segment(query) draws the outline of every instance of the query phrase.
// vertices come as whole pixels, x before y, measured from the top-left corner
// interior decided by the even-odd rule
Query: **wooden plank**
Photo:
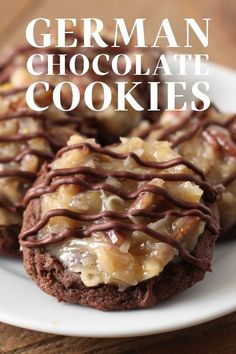
[[[16,327],[0,324],[0,352],[6,354],[20,353],[35,354],[39,354],[46,352],[53,354],[65,353],[70,354],[74,353],[79,354],[115,354],[119,353],[146,354],[187,354],[191,353],[198,354],[235,354],[236,342],[236,313],[223,318],[195,327],[171,333],[136,338],[106,339],[79,338],[73,337],[66,337],[46,334],[20,329]]]
[[[44,333],[41,333],[25,330],[24,329],[0,323],[0,353],[4,352],[5,353],[10,352],[17,349],[18,350],[27,346],[31,346],[35,343],[39,343],[43,340],[47,341],[47,339],[55,337],[55,336]]]

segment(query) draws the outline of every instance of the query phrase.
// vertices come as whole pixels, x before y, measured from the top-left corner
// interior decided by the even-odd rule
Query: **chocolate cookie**
[[[21,227],[19,224],[11,224],[7,225],[0,225],[0,255],[8,256],[13,257],[18,256],[20,255],[20,251],[19,246],[18,237]]]
[[[204,277],[205,272],[210,270],[210,264],[215,241],[219,230],[217,211],[215,201],[219,196],[220,190],[205,182],[201,170],[172,151],[167,142],[155,142],[151,144],[138,138],[122,139],[122,143],[103,149],[92,140],[86,140],[78,135],[69,139],[68,146],[58,152],[56,158],[50,166],[45,166],[33,188],[27,192],[24,200],[26,207],[20,241],[23,251],[26,271],[41,289],[63,301],[77,303],[105,310],[113,310],[152,306],[159,301],[170,297],[193,285]]]
[[[128,133],[131,129],[139,123],[144,115],[130,108],[127,112],[116,112],[112,104],[106,112],[90,112],[85,106],[83,102],[78,109],[65,113],[58,110],[52,103],[52,92],[56,84],[64,80],[71,81],[78,85],[83,96],[83,88],[95,79],[90,70],[86,75],[78,77],[70,73],[68,63],[72,55],[76,53],[77,49],[69,48],[64,52],[61,48],[50,47],[45,49],[35,49],[28,45],[21,45],[7,51],[0,61],[0,188],[0,225],[1,229],[0,242],[0,255],[18,252],[17,233],[22,221],[22,207],[21,202],[25,193],[32,184],[43,162],[52,159],[55,152],[64,145],[70,136],[77,132],[87,137],[94,137],[103,144],[117,140],[119,135]],[[47,110],[42,113],[34,112],[28,108],[25,99],[26,89],[36,80],[49,82],[51,86],[50,92],[45,92],[43,87],[38,86],[35,95],[35,102],[41,106],[50,106]],[[58,75],[46,76],[47,66],[47,54],[54,54],[57,63],[62,52],[66,55],[66,76]],[[42,74],[36,77],[29,74],[26,67],[26,63],[29,56],[36,53],[43,55],[44,61],[35,60],[33,66],[36,71],[40,70]],[[146,102],[147,82],[142,78],[143,82],[140,89],[135,90],[135,95]],[[88,55],[90,62],[97,53],[97,48],[86,51],[80,46],[81,53]],[[128,53],[132,56],[133,46],[113,50],[113,55],[120,53]],[[67,107],[71,94],[65,87],[63,91],[63,104]],[[114,92],[115,88],[114,84],[115,78],[108,75],[105,80]],[[100,106],[100,93],[98,89],[93,96]],[[121,78],[131,82],[132,74]],[[106,70],[108,65],[105,60],[102,66]],[[152,60],[150,55],[148,61]],[[156,52],[157,57],[160,52]]]
[[[182,156],[201,168],[205,175],[207,181],[213,184],[221,184],[226,188],[221,198],[218,202],[222,232],[222,238],[235,237],[236,229],[235,211],[236,207],[236,115],[222,114],[212,105],[208,110],[201,112],[188,111],[188,112],[164,112],[159,123],[151,126],[149,123],[143,123],[141,127],[133,133],[142,137],[148,141],[162,140],[166,140],[170,141],[172,147]]]
[[[88,59],[91,67],[93,59],[100,53],[98,47],[88,48],[79,47],[75,48],[60,48],[54,47],[52,42],[52,47],[42,48],[34,48],[29,45],[21,45],[10,50],[3,56],[0,62],[0,84],[5,85],[4,89],[4,93],[11,92],[13,88],[15,93],[20,91],[25,92],[31,83],[37,81],[42,81],[49,82],[53,88],[60,82],[65,81],[69,81],[75,83],[78,87],[80,91],[80,102],[78,107],[69,114],[73,116],[79,116],[81,125],[78,131],[88,137],[96,137],[97,141],[103,145],[110,144],[118,140],[120,136],[125,136],[146,117],[153,121],[160,117],[158,112],[147,113],[149,102],[149,86],[148,82],[153,80],[151,76],[139,75],[134,75],[133,69],[135,54],[135,48],[132,44],[115,48],[109,47],[100,49],[104,55],[99,60],[100,72],[108,72],[103,76],[96,75],[91,68],[84,75],[77,75],[71,72],[69,66],[69,61],[73,55],[85,55]],[[84,98],[85,88],[94,81],[101,81],[108,85],[111,91],[112,100],[108,108],[103,111],[92,111],[86,106]],[[127,102],[125,111],[117,111],[117,82],[127,82],[126,88],[128,92],[132,88],[132,95],[145,109],[141,112],[137,111]],[[111,62],[115,55],[128,55],[131,61],[131,68],[130,72],[121,76],[114,74]],[[57,72],[58,66],[54,66],[54,75],[46,75],[48,67],[48,62],[47,55],[54,55],[54,63],[58,65],[60,53],[66,55],[65,59],[66,65],[65,75],[61,75]],[[143,52],[143,71],[146,71],[145,64],[153,69],[161,53],[157,50]],[[93,92],[93,101],[96,108],[99,110],[103,103],[103,92],[101,86],[96,86]],[[38,76],[33,76],[29,74],[26,67],[26,63],[29,56],[35,54],[41,54],[42,58],[36,57],[32,64],[35,71],[42,74]],[[65,85],[62,90],[63,94],[63,105],[66,107],[71,105],[71,90]],[[82,61],[78,59],[76,62],[78,62],[76,70],[78,73],[83,72]],[[120,59],[120,73],[124,71],[122,62]],[[80,34],[73,33],[73,36],[77,36],[80,44]],[[132,82],[140,82],[136,89]],[[109,54],[109,61],[105,58],[104,54]],[[163,95],[160,94],[160,109]],[[104,33],[104,38],[109,42],[106,38],[108,34]],[[72,38],[67,38],[70,42]],[[88,124],[91,129],[87,129]]]
[[[28,110],[24,98],[21,92],[9,92],[7,94],[0,96],[0,231],[0,255],[14,255],[19,254],[18,234],[22,223],[22,215],[23,209],[22,200],[26,192],[32,185],[44,161],[50,161],[54,156],[55,152],[65,145],[67,139],[76,132],[76,124],[70,122],[70,117],[55,111],[55,107],[50,106],[46,114],[41,114]],[[46,102],[49,97],[39,90],[37,96],[42,102]]]

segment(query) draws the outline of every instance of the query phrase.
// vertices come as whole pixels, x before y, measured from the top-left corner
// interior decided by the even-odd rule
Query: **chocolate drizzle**
[[[26,195],[24,199],[24,204],[27,205],[30,200],[43,194],[54,192],[61,184],[72,184],[79,185],[86,189],[95,190],[103,189],[112,193],[114,193],[124,199],[134,199],[141,193],[145,190],[138,190],[136,194],[126,194],[114,187],[105,183],[98,183],[93,185],[93,186],[82,179],[70,176],[79,174],[91,176],[97,179],[105,179],[109,177],[130,179],[138,181],[150,181],[155,178],[160,178],[167,181],[190,181],[195,183],[201,187],[205,191],[206,197],[208,201],[215,200],[220,191],[219,188],[214,188],[208,183],[204,181],[204,175],[201,170],[196,168],[195,165],[189,162],[182,157],[178,157],[168,161],[162,162],[145,161],[139,158],[136,154],[131,152],[124,154],[114,152],[107,149],[95,146],[88,143],[78,143],[80,144],[71,145],[63,148],[57,153],[56,158],[61,157],[63,153],[65,153],[73,149],[88,149],[94,152],[109,156],[116,159],[123,159],[131,158],[139,165],[146,168],[159,169],[164,169],[180,165],[184,165],[200,176],[201,178],[188,174],[143,173],[139,173],[139,174],[127,171],[122,171],[100,172],[92,168],[84,166],[80,166],[75,168],[70,168],[53,170],[48,173],[43,186],[39,186],[35,189],[31,189]],[[166,190],[162,188],[153,186],[147,186],[152,193],[166,193]],[[52,181],[56,176],[57,178],[53,183]],[[66,177],[59,179],[57,177]],[[167,194],[165,196],[167,199]]]
[[[21,203],[12,203],[5,201],[0,201],[0,207],[3,208],[9,212],[14,212],[12,213],[19,212],[23,212],[23,208]],[[1,227],[1,223],[0,225]]]
[[[80,166],[73,168],[65,168],[52,170],[47,172],[42,182],[31,189],[26,195],[24,201],[26,207],[33,199],[38,198],[46,193],[52,193],[58,188],[63,185],[78,185],[82,191],[90,191],[103,190],[118,196],[124,200],[131,200],[135,199],[142,194],[148,192],[160,196],[170,205],[174,205],[174,208],[171,207],[164,211],[160,211],[156,206],[152,210],[136,209],[130,208],[125,212],[105,211],[95,214],[79,213],[65,209],[59,209],[51,210],[44,214],[36,225],[32,228],[21,233],[20,238],[21,245],[25,247],[36,247],[43,246],[61,241],[71,237],[78,238],[88,237],[94,232],[98,231],[121,230],[129,232],[140,231],[148,235],[177,249],[181,257],[188,262],[204,269],[209,269],[209,263],[204,259],[194,257],[187,251],[183,247],[180,242],[170,236],[155,231],[143,223],[133,223],[130,217],[145,217],[152,221],[156,221],[166,216],[171,215],[178,217],[191,216],[195,216],[204,221],[212,233],[218,234],[218,224],[213,215],[211,209],[206,204],[188,202],[175,197],[164,188],[149,184],[140,188],[133,192],[125,192],[118,188],[109,184],[105,180],[109,177],[114,177],[121,181],[125,179],[132,179],[138,181],[150,181],[157,177],[167,181],[192,181],[202,187],[205,192],[203,197],[208,198],[212,201],[216,200],[220,191],[212,187],[204,181],[204,177],[201,172],[198,176],[194,176],[189,173],[179,174],[149,172],[139,173],[127,171],[111,171],[107,172],[84,166]],[[73,149],[88,149],[95,153],[108,156],[112,159],[119,159],[123,160],[130,158],[134,160],[139,167],[161,170],[179,165],[185,165],[186,161],[182,158],[178,158],[163,162],[145,161],[132,152],[122,154],[86,143],[81,143],[69,146],[60,150],[57,154],[58,159],[65,153]],[[50,219],[56,216],[67,217],[78,221],[94,223],[87,227],[85,226],[74,229],[65,229],[57,234],[51,233],[40,239],[36,238],[37,233],[47,224]],[[192,164],[187,163],[187,167],[191,168],[195,173],[196,169]]]
[[[15,156],[11,157],[0,158],[0,164],[5,164],[13,162],[19,162],[23,160],[25,156],[29,155],[33,155],[43,159],[44,160],[50,160],[53,158],[53,154],[51,154],[51,153],[38,150],[29,148],[25,148],[25,149]]]
[[[0,123],[16,119],[20,122],[21,119],[30,118],[41,121],[41,126],[38,131],[27,133],[20,133],[12,135],[0,135],[0,143],[15,143],[26,145],[16,156],[0,157],[0,165],[6,164],[0,174],[0,178],[11,177],[20,178],[21,182],[25,180],[28,184],[36,179],[37,173],[23,171],[12,166],[7,166],[8,164],[19,163],[28,155],[37,156],[40,160],[40,165],[43,160],[51,160],[55,152],[64,145],[65,141],[54,134],[54,127],[65,126],[69,126],[76,131],[86,136],[98,139],[104,144],[110,143],[114,143],[114,138],[109,136],[100,126],[95,117],[91,117],[84,113],[82,115],[76,110],[66,113],[65,117],[53,118],[51,112],[47,114],[30,111],[18,106],[15,112],[15,103],[13,100],[13,106],[12,111],[4,114],[0,114]],[[13,47],[6,55],[1,57],[0,64],[0,84],[8,83],[13,72],[18,69],[25,68],[27,59],[31,55],[37,53],[45,55],[45,60],[41,62],[34,61],[34,69],[38,68],[45,74],[47,70],[47,54],[54,54],[56,62],[59,60],[58,54],[66,54],[66,72],[69,73],[69,61],[73,54],[83,53],[87,55],[90,61],[97,54],[99,48],[86,49],[82,47],[66,51],[61,48],[50,47],[38,49],[32,48],[28,43]],[[28,86],[8,88],[0,88],[0,98],[12,100],[12,96],[19,96],[19,100],[26,93]],[[40,138],[46,141],[50,148],[51,152],[41,151],[30,148],[27,144],[32,139]],[[0,200],[0,207],[4,208],[9,211],[15,211],[21,209],[21,205],[12,203],[5,200]],[[116,55],[119,52],[126,52],[130,50],[129,46],[115,49],[108,48],[109,53]],[[69,103],[66,101],[66,97],[62,96],[62,105],[65,106]],[[146,93],[147,84],[144,79],[144,90]],[[81,39],[77,34],[73,35],[80,41]],[[40,91],[40,86],[37,86],[36,92]],[[53,90],[54,86],[49,84],[50,89]],[[91,76],[91,71],[90,69],[87,76]]]
[[[80,45],[82,38],[77,34],[72,34],[68,33],[67,36],[70,40],[71,37],[78,39],[78,48],[69,48],[66,50],[52,46],[45,48],[34,48],[28,44],[25,44],[17,46],[11,50],[4,56],[0,62],[0,84],[3,84],[9,81],[11,75],[14,70],[18,68],[26,67],[26,62],[29,56],[33,54],[40,54],[45,55],[45,60],[42,62],[33,62],[34,68],[45,66],[45,73],[47,73],[47,54],[55,54],[54,60],[59,62],[59,58],[58,55],[65,54],[66,75],[71,74],[70,70],[69,61],[73,55],[81,54],[86,55],[90,63],[99,52],[104,52],[104,48],[97,47],[85,48]],[[104,128],[100,126],[98,120],[84,113],[82,118],[80,120],[80,126],[78,127],[78,131],[90,137],[97,137],[102,144],[106,145],[118,140],[118,137],[114,135],[111,140],[109,136],[103,132]],[[142,114],[147,119],[151,121],[155,118],[155,115],[147,111],[149,103],[149,88],[148,81],[153,81],[153,77],[150,75],[134,75],[133,63],[131,69],[125,77],[135,77],[135,81],[139,81],[142,83],[137,88],[140,95],[144,100],[145,108]],[[131,53],[132,55],[132,47],[128,45],[120,45],[120,47],[113,48],[109,39],[107,37],[108,45],[106,51],[111,57],[118,54]],[[0,90],[0,96],[5,97],[16,94],[23,93],[27,90],[28,86],[4,90],[6,89]],[[111,63],[105,60],[102,64],[108,72],[104,80],[109,78],[112,83],[116,81],[115,79],[117,76],[111,69]],[[159,50],[156,50],[145,48],[145,50],[152,59],[156,61],[161,54]],[[91,79],[91,82],[99,78],[90,68],[85,75]],[[88,121],[92,121],[91,123],[96,130],[96,135],[95,133]],[[80,64],[78,61],[76,70],[80,70]],[[17,58],[23,59],[20,62],[15,60]],[[73,112],[66,112],[70,115],[73,115]],[[72,78],[76,78],[75,74]],[[62,101],[65,101],[62,96]]]
[[[19,119],[27,118],[31,117],[35,119],[44,121],[46,116],[40,113],[27,110],[21,110],[19,111],[11,112],[3,114],[0,115],[0,122],[5,121],[16,119],[21,118]]]
[[[117,230],[132,231],[130,232],[138,231],[142,232],[161,242],[163,242],[175,248],[179,251],[179,255],[185,260],[194,265],[206,270],[210,270],[210,264],[208,260],[203,258],[198,258],[193,256],[175,239],[163,234],[153,230],[143,224],[129,224],[118,221],[113,220],[93,225],[85,229],[81,228],[72,230],[70,229],[65,229],[61,232],[56,234],[52,233],[47,235],[45,238],[41,239],[34,240],[32,245],[32,240],[24,241],[21,240],[21,244],[26,247],[36,247],[59,242],[71,237],[76,238],[82,238],[89,237],[93,232],[106,231],[113,229]]]
[[[112,157],[111,158],[124,160],[130,157],[138,164],[143,167],[149,168],[162,169],[170,168],[179,165],[183,165],[187,167],[200,176],[204,181],[204,174],[201,169],[197,168],[195,165],[181,157],[176,158],[168,161],[162,162],[157,162],[145,161],[139,158],[138,155],[132,152],[121,154],[122,153],[117,153],[108,149],[100,147],[95,146],[88,143],[81,143],[72,145],[63,148],[56,154],[56,158],[61,157],[64,153],[74,149],[79,149],[84,148],[88,149],[93,152],[98,153],[105,155]]]
[[[223,180],[222,184],[226,187],[236,180],[236,171],[234,172],[228,176],[228,177]]]
[[[204,120],[205,111],[190,111],[181,121],[167,128],[163,128],[160,123],[151,126],[145,129],[138,134],[140,137],[145,138],[155,129],[161,129],[162,131],[158,136],[158,140],[170,140],[170,137],[190,124],[192,119],[197,119],[198,121],[191,126],[189,130],[187,130],[179,137],[172,139],[171,140],[172,147],[176,147],[185,141],[190,140],[200,129],[204,130],[211,126],[218,126],[224,128],[228,128],[236,119],[236,115],[234,115],[227,120],[223,122],[218,121],[214,120]]]
[[[56,151],[63,146],[63,142],[58,139],[59,138],[54,137],[48,132],[48,128],[45,127],[45,123],[49,123],[48,127],[52,128],[52,127],[56,126],[57,122],[49,121],[46,115],[36,112],[32,112],[28,110],[21,110],[0,115],[0,123],[6,121],[15,119],[19,120],[21,119],[30,118],[42,121],[42,125],[38,131],[30,133],[22,133],[7,135],[0,135],[0,143],[23,143],[25,146],[20,152],[13,156],[5,157],[0,157],[0,164],[4,164],[6,165],[0,173],[0,178],[14,177],[33,182],[37,176],[37,172],[32,172],[24,171],[19,168],[7,166],[8,164],[15,163],[19,163],[27,156],[34,156],[38,157],[41,161],[50,160],[53,158],[54,154],[50,151],[44,151],[31,148],[26,143],[32,139],[40,138],[46,141],[49,145],[52,151]],[[5,201],[2,201],[0,206],[8,210],[9,210],[9,202]],[[70,118],[60,119],[60,125],[68,124]],[[13,203],[11,208],[15,208],[15,204]],[[19,205],[17,208],[19,209]]]
[[[78,130],[82,123],[82,119],[79,114],[75,114],[72,116],[66,116],[59,119],[50,119],[46,114],[23,109],[6,113],[0,115],[0,123],[3,122],[17,119],[18,121],[23,120],[26,118],[31,118],[34,120],[38,120],[42,123],[37,131],[30,133],[22,133],[7,135],[0,135],[0,143],[22,143],[26,146],[16,155],[7,157],[0,157],[0,164],[5,164],[3,171],[0,171],[0,178],[14,177],[32,182],[37,178],[37,172],[29,172],[19,169],[7,166],[7,164],[15,163],[19,163],[28,155],[32,155],[41,159],[41,162],[47,160],[52,160],[55,152],[64,145],[64,141],[62,141],[52,134],[50,132],[54,133],[53,128],[58,126],[62,126],[72,124],[77,126]],[[47,142],[51,151],[44,151],[31,148],[27,146],[27,142],[37,138],[41,138]],[[0,91],[0,96],[5,97],[21,93],[25,93],[26,87]],[[22,205],[15,204],[4,200],[1,203],[0,207],[4,208],[9,211],[14,211],[22,209]]]
[[[160,133],[157,138],[159,140],[166,140],[170,141],[172,148],[176,148],[183,143],[190,140],[202,129],[202,136],[209,141],[210,144],[215,143],[230,156],[236,157],[236,141],[233,132],[230,127],[236,120],[236,115],[232,115],[231,117],[224,121],[219,121],[205,117],[205,111],[190,111],[186,116],[182,118],[180,122],[169,127],[163,128],[160,123],[151,126],[138,133],[138,137],[147,138],[150,133],[154,130],[159,130],[160,128]],[[227,186],[236,179],[236,173],[232,173],[229,177],[222,181],[222,183],[225,187]],[[209,128],[213,128],[216,127],[224,129],[220,131],[213,131],[213,129],[207,129]],[[175,134],[181,130],[182,134],[176,137],[172,136]],[[214,108],[218,113],[218,111],[212,104],[209,109]],[[199,103],[196,104],[199,106]],[[192,124],[193,118],[194,120]]]
[[[20,87],[9,89],[0,90],[0,96],[2,97],[6,97],[19,94],[21,93],[25,93],[27,91],[28,87],[29,86],[22,86],[24,87]]]
[[[77,185],[88,190],[94,191],[102,189],[106,191],[117,195],[124,199],[134,199],[138,197],[138,195],[144,192],[150,192],[158,195],[162,195],[171,201],[173,201],[171,195],[163,188],[151,185],[147,187],[147,186],[140,189],[134,193],[123,193],[120,189],[105,183],[99,183],[91,184],[80,178],[70,176],[74,174],[78,175],[79,174],[91,176],[100,179],[105,179],[109,177],[130,179],[138,181],[150,181],[156,178],[160,178],[166,181],[190,181],[199,185],[206,193],[206,197],[208,201],[215,200],[220,190],[216,188],[212,188],[209,184],[200,180],[194,176],[186,174],[166,174],[148,173],[138,174],[126,171],[116,171],[108,173],[96,171],[91,168],[82,166],[75,169],[60,169],[52,171],[53,175],[49,171],[49,176],[45,181],[43,186],[39,186],[35,189],[29,190],[24,199],[24,205],[27,205],[31,200],[44,194],[55,192],[61,185],[66,185],[70,184]],[[175,199],[175,203],[184,208],[193,207],[193,203],[181,205],[181,201]],[[50,182],[55,176],[57,179],[52,181],[51,185],[49,186]],[[63,178],[58,178],[61,176],[67,176]]]
[[[36,174],[31,172],[19,170],[10,170],[10,169],[8,170],[0,171],[0,178],[4,177],[17,177],[32,180],[34,180],[36,176]]]

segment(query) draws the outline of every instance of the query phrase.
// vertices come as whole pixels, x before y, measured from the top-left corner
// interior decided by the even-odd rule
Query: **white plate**
[[[59,303],[53,298],[45,294],[27,278],[24,272],[20,261],[9,260],[0,258],[0,278],[1,282],[0,301],[0,321],[30,329],[64,335],[96,337],[119,337],[144,335],[167,332],[199,324],[227,314],[236,310],[236,283],[235,279],[236,259],[236,240],[217,246],[213,262],[213,272],[206,275],[205,280],[197,284],[192,288],[182,294],[151,309],[104,313],[96,310],[68,304]],[[236,112],[236,73],[219,66],[210,64],[210,75],[207,79],[211,85],[211,97],[221,110]],[[190,83],[197,79],[193,76],[182,79]],[[180,77],[176,77],[176,81],[180,81]]]

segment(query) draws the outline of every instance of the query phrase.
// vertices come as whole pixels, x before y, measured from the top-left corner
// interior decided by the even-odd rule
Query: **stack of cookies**
[[[52,103],[51,91],[46,93],[39,87],[35,94],[35,100],[50,107],[42,114],[30,110],[25,101],[26,88],[35,80],[27,71],[25,65],[33,49],[23,46],[7,54],[0,63],[0,252],[2,256],[23,255],[25,269],[35,283],[44,291],[62,301],[93,307],[102,310],[120,310],[149,307],[181,292],[203,279],[206,272],[211,270],[211,261],[217,237],[224,238],[233,237],[236,227],[235,213],[236,201],[236,116],[222,114],[212,105],[207,111],[167,112],[150,117],[147,111],[137,112],[130,107],[126,112],[117,112],[112,105],[104,112],[91,112],[83,106],[68,113],[59,111]],[[135,93],[140,100],[147,100],[147,81]],[[71,75],[70,80],[79,85],[84,85],[93,78],[88,76],[79,79]],[[64,77],[54,75],[50,82],[52,86]],[[113,86],[114,78],[108,77],[109,86]],[[132,75],[128,75],[124,80],[133,82]],[[65,91],[63,100],[67,101],[69,93]],[[96,54],[91,51],[90,57]]]

